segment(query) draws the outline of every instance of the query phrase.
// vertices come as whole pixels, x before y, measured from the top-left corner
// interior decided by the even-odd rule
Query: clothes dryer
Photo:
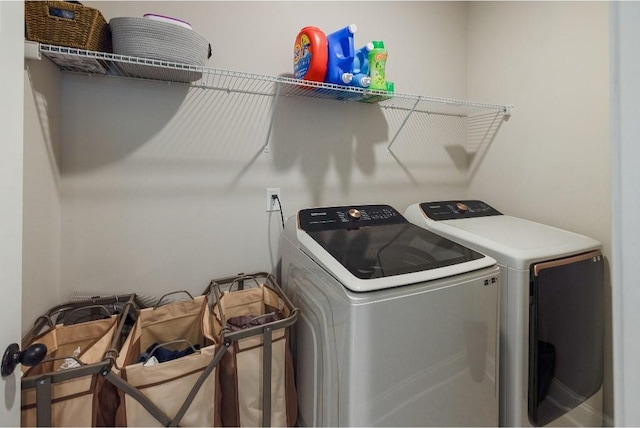
[[[300,426],[495,426],[498,422],[498,374],[499,270],[494,259],[411,224],[392,207],[385,205],[367,205],[304,209],[288,219],[280,242],[282,287],[301,312],[294,329],[294,349]]]
[[[603,421],[603,396],[602,392],[604,317],[603,313],[604,265],[600,242],[588,237],[549,226],[502,214],[484,202],[474,200],[428,202],[411,205],[404,214],[411,222],[496,259],[501,270],[500,426],[601,426]]]

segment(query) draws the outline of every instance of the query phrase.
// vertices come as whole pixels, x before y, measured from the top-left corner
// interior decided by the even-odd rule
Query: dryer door
[[[530,302],[529,345],[528,411],[530,422],[536,426],[544,426],[581,404],[601,388],[603,376],[603,348],[604,326],[603,305],[604,283],[604,260],[599,250],[588,253],[555,261],[533,265],[531,271]]]

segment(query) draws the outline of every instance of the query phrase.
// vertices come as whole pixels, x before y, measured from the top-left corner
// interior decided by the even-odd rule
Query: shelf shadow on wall
[[[466,172],[469,171],[471,165],[475,157],[475,153],[471,153],[462,145],[447,145],[444,147],[451,159],[456,168],[460,171]]]
[[[61,101],[61,85],[57,68],[50,63],[42,63],[34,61],[29,61],[24,63],[27,76],[25,83],[30,86],[41,135],[44,141],[45,148],[52,173],[51,175],[55,180],[56,189],[60,190],[60,173],[62,166],[62,149],[60,120],[62,115],[60,111]],[[31,122],[27,116],[25,123],[25,156],[33,150],[28,146],[37,143],[37,138],[30,134],[35,131],[28,126]]]
[[[186,99],[189,89],[189,85],[173,84],[151,81],[145,82],[122,79],[99,78],[80,75],[65,75],[65,96],[63,109],[65,121],[73,121],[73,126],[65,126],[65,141],[63,146],[64,168],[65,174],[89,171],[123,160],[138,150],[163,131],[172,120]]]
[[[389,109],[384,111],[389,123],[394,129],[401,129],[397,136],[397,141],[393,138],[394,146],[388,150],[412,181],[416,185],[415,179],[409,169],[409,165],[415,165],[415,161],[421,158],[424,162],[424,166],[434,171],[438,168],[447,168],[466,182],[470,181],[479,167],[503,121],[503,113],[498,111],[464,114],[449,114],[441,112],[417,111],[407,117],[407,112],[395,109]],[[392,125],[403,122],[402,127]]]
[[[275,169],[280,172],[287,172],[297,167],[304,178],[312,196],[312,203],[319,204],[322,199],[322,194],[331,169],[335,170],[341,190],[346,193],[350,188],[353,176],[356,170],[367,176],[374,175],[376,168],[375,145],[385,143],[388,139],[388,124],[379,106],[352,102],[292,97],[282,97],[277,109],[270,141],[270,148]]]

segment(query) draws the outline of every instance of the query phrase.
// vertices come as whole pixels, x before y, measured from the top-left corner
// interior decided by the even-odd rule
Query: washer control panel
[[[349,206],[329,207],[306,209],[300,210],[298,214],[298,222],[300,229],[310,232],[326,230],[349,229],[370,226],[375,226],[392,224],[407,223],[407,221],[400,213],[390,206],[386,205],[364,205],[362,206]]]
[[[477,200],[469,200],[457,201],[438,201],[421,203],[420,208],[427,217],[435,221],[491,216],[502,215],[501,213],[484,202]]]

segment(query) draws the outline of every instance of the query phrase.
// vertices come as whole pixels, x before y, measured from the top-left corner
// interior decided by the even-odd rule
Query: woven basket
[[[210,55],[210,46],[206,39],[194,31],[177,25],[145,18],[129,17],[111,18],[110,23],[113,39],[113,49],[116,54],[196,66],[204,66]],[[162,70],[156,67],[136,64],[120,64],[119,66],[137,77],[143,77],[155,79],[188,82],[201,78],[201,72],[197,71],[169,70]]]
[[[76,48],[94,51],[111,52],[111,36],[108,25],[101,13],[96,9],[81,5],[62,1],[25,1],[25,15],[26,39],[32,41],[60,46]]]

